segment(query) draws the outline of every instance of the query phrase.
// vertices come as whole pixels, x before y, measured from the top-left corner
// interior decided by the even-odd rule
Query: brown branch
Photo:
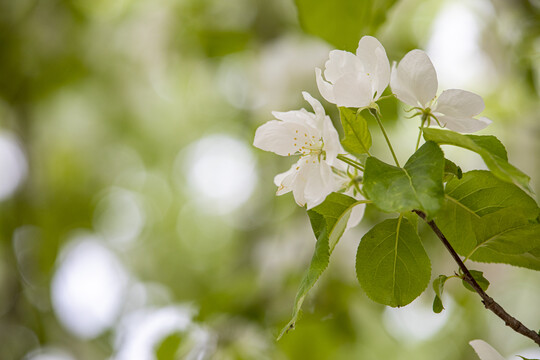
[[[416,214],[424,220],[431,228],[444,245],[460,268],[464,275],[463,280],[467,282],[480,296],[485,307],[494,313],[505,322],[505,324],[517,332],[531,339],[540,346],[540,334],[528,328],[515,318],[509,314],[482,289],[473,277],[459,256],[455,251],[444,235],[433,220],[428,220],[425,213],[419,210],[413,210]]]

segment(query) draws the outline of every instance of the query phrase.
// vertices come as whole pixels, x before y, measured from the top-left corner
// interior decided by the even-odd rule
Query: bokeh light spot
[[[121,309],[128,277],[127,273],[115,255],[98,241],[90,235],[76,236],[67,246],[60,257],[60,263],[52,281],[52,302],[56,315],[64,326],[77,336],[87,339],[96,337],[114,323]]]
[[[106,240],[116,244],[123,244],[128,243],[136,239],[144,227],[145,221],[145,214],[141,201],[137,195],[131,191],[119,188],[112,188],[99,202],[95,212],[94,224],[95,228],[103,235]]]
[[[16,138],[12,135],[8,133],[0,133],[0,201],[10,197],[22,182],[26,176],[28,168],[26,158]]]
[[[242,142],[232,137],[224,135],[210,135],[199,140],[190,146],[183,155],[184,167],[190,192],[189,193],[199,205],[209,212],[220,213],[227,213],[233,211],[249,199],[256,182],[256,175],[254,167],[254,160],[250,149]]]
[[[443,303],[446,309],[442,312],[436,315],[432,310],[431,303],[424,297],[420,297],[407,306],[399,308],[395,308],[387,307],[383,314],[383,318],[384,324],[388,332],[398,339],[406,343],[412,343],[426,340],[436,335],[443,327],[447,323],[449,316],[453,309],[451,298],[444,296]]]

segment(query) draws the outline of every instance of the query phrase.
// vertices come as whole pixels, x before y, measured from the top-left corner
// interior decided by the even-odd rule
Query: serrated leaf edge
[[[311,286],[305,290],[304,294],[300,296],[300,294],[298,291],[295,300],[295,305],[293,309],[293,315],[291,319],[287,324],[280,332],[276,340],[279,341],[289,330],[294,329],[297,320],[300,314],[301,307],[303,303],[306,296],[316,283],[322,274],[328,267],[329,260],[325,265],[321,272],[317,275]],[[335,223],[330,232],[328,232],[327,238],[329,241],[330,235],[334,230],[338,223],[339,224],[341,219],[347,214],[350,216],[350,212],[356,205],[370,203],[370,200],[360,200],[353,203],[345,209],[342,213],[337,219]],[[301,287],[309,272],[311,265],[316,254],[317,246],[316,245],[314,254],[311,261],[306,274],[301,281],[300,286]],[[330,257],[332,252],[329,248],[329,243],[328,245],[328,260]],[[339,239],[334,247],[338,245]],[[319,240],[317,238],[317,243]]]

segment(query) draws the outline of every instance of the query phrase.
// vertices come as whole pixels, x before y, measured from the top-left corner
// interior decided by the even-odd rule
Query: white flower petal
[[[411,92],[410,88],[405,85],[406,81],[402,81],[398,75],[396,64],[394,63],[392,70],[390,84],[392,91],[397,97],[401,101],[408,105],[415,107],[419,105],[416,96]]]
[[[482,97],[474,93],[468,91],[456,89],[450,89],[444,91],[438,98],[435,106],[433,110],[442,114],[457,117],[472,117],[482,112],[485,106]]]
[[[305,190],[310,171],[309,160],[307,164],[304,158],[301,158],[296,164],[296,171],[294,179],[294,183],[291,184],[293,194],[295,201],[298,205],[302,207],[306,205]]]
[[[382,47],[376,49],[375,53],[377,60],[377,65],[373,73],[372,78],[372,83],[373,97],[375,101],[379,99],[389,84],[390,78],[390,65],[385,51]]]
[[[393,69],[391,83],[392,90],[401,101],[411,106],[420,106],[425,109],[437,93],[438,83],[435,69],[431,61],[426,53],[420,50],[412,50],[404,56],[397,67]]]
[[[373,99],[373,95],[371,91],[371,81],[367,75],[362,73],[358,73],[353,76],[345,76],[339,79],[334,85],[334,94],[336,99],[336,103],[338,106],[353,107],[357,107],[359,108],[369,106]]]
[[[344,151],[341,146],[338,133],[333,124],[330,118],[326,116],[323,124],[322,135],[323,140],[324,144],[324,149],[326,153],[326,161],[328,164],[333,165],[339,153]]]
[[[363,65],[363,72],[369,76],[371,80],[372,99],[375,92],[377,93],[375,100],[379,98],[388,85],[390,80],[390,64],[384,48],[380,42],[375,38],[371,36],[365,36],[360,39],[356,53],[357,57]]]
[[[315,69],[316,73],[316,80],[319,91],[321,95],[326,100],[331,103],[336,103],[335,97],[333,91],[333,85],[323,79],[321,69],[317,68]]]
[[[357,226],[363,217],[365,210],[366,204],[362,203],[354,206],[351,212],[345,231],[347,231],[351,228]],[[354,198],[357,200],[365,200],[360,194],[354,195],[354,188],[351,187],[349,190],[344,193],[344,194]]]
[[[362,219],[364,215],[366,205],[367,204],[363,203],[361,204],[355,205],[351,211],[351,213],[348,221],[345,232],[346,231],[358,225]]]
[[[322,135],[319,130],[310,126],[303,125],[295,122],[287,122],[275,120],[272,120],[260,126],[256,131],[253,145],[263,150],[273,152],[282,156],[289,156],[300,150],[300,148],[304,145],[305,139],[313,138],[320,139]]]
[[[442,126],[454,131],[462,133],[470,133],[478,131],[483,129],[491,124],[491,120],[484,117],[479,118],[465,117],[458,117],[439,115],[437,117]]]
[[[505,360],[501,354],[497,352],[494,348],[484,341],[482,340],[474,340],[469,342],[469,343],[473,348],[478,355],[481,360]]]
[[[348,76],[360,72],[365,72],[364,65],[360,62],[359,58],[352,53],[340,50],[332,50],[329,55],[329,60],[325,64],[325,68],[324,75],[327,81],[333,84],[339,79],[344,76]]]
[[[315,113],[315,117],[316,123],[320,126],[324,120],[326,116],[326,114],[324,108],[320,102],[309,94],[309,93],[304,91],[302,94],[304,98],[312,107]]]
[[[477,117],[479,118],[474,118],[477,120],[484,123],[485,124],[484,128],[491,124],[492,122],[493,121],[486,117]]]
[[[294,164],[290,169],[285,172],[279,174],[274,177],[274,184],[279,187],[275,195],[282,195],[292,191],[292,185],[294,182],[294,177],[296,176],[297,168],[298,164]]]
[[[304,169],[306,169],[307,180],[304,192],[308,210],[322,203],[327,196],[332,192],[336,190],[336,183],[330,166],[325,162],[319,162],[316,156],[306,157]]]
[[[287,122],[297,123],[303,125],[304,125],[308,122],[313,119],[314,115],[309,113],[304,109],[299,110],[295,110],[284,112],[272,111],[272,115],[277,119]]]

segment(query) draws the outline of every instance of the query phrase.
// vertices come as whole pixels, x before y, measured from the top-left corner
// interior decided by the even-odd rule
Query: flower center
[[[309,135],[308,133],[298,134],[293,138],[294,144],[293,144],[296,149],[296,153],[302,156],[306,156],[313,155],[318,156],[324,153],[323,149],[324,143],[322,138],[317,138],[313,135]]]

